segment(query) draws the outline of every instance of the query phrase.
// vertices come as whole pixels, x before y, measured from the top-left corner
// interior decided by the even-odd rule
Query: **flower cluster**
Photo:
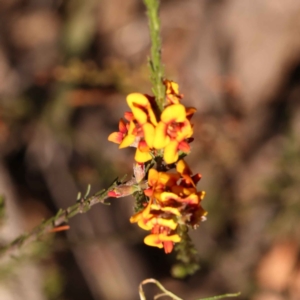
[[[192,175],[189,165],[181,158],[190,152],[190,144],[192,140],[193,128],[190,121],[196,109],[186,107],[180,103],[183,96],[179,94],[178,85],[174,82],[166,80],[164,82],[166,88],[165,99],[165,104],[162,111],[158,109],[154,97],[137,93],[133,93],[127,96],[127,103],[132,111],[124,113],[124,118],[119,121],[119,131],[109,135],[108,140],[118,144],[120,149],[131,146],[136,148],[134,174],[134,178],[110,191],[108,195],[112,197],[123,197],[138,191],[143,193],[142,209],[130,218],[130,223],[136,223],[143,229],[151,232],[144,240],[145,244],[164,249],[166,253],[170,253],[173,249],[175,243],[181,242],[182,237],[179,229],[180,225],[193,228],[197,227],[201,221],[205,219],[206,211],[200,206],[206,192],[197,191],[196,185],[202,176],[199,174]],[[176,166],[176,173],[168,172]]]
[[[201,221],[205,219],[206,211],[201,207],[201,203],[206,193],[202,191],[197,191],[196,186],[201,177],[200,173],[191,176],[192,172],[184,160],[179,160],[176,166],[177,173],[158,172],[156,169],[150,169],[148,176],[148,182],[149,188],[143,191],[150,199],[145,208],[130,218],[130,222],[134,223],[137,222],[140,227],[145,230],[151,230],[151,234],[145,237],[144,241],[146,245],[162,248],[169,254],[172,250],[175,243],[182,241],[176,230],[179,224],[183,224],[195,228]]]
[[[140,163],[144,163],[150,160],[157,155],[158,151],[162,149],[164,161],[168,164],[175,163],[178,159],[180,150],[186,154],[190,152],[190,147],[188,143],[193,133],[193,128],[190,122],[191,118],[195,112],[195,108],[187,108],[180,103],[182,97],[179,93],[178,86],[175,82],[165,80],[166,90],[166,102],[163,111],[160,113],[157,108],[154,97],[138,93],[129,94],[126,99],[131,111],[124,114],[124,119],[120,119],[119,126],[119,131],[109,135],[108,140],[115,143],[120,144],[119,148],[123,148],[131,146],[136,148],[135,160]]]

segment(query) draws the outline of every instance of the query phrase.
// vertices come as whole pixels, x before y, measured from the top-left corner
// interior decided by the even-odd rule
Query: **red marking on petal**
[[[128,121],[133,121],[134,120],[134,116],[132,112],[125,112],[124,114],[124,118]]]
[[[192,179],[195,185],[201,180],[202,176],[200,173],[198,173],[194,175],[193,174]]]
[[[152,234],[159,234],[160,232],[160,226],[158,225],[154,225],[154,226],[151,231]]]
[[[144,194],[149,197],[151,197],[153,194],[153,189],[151,188],[146,189],[144,190]]]
[[[186,140],[187,143],[190,143],[194,141],[194,138],[192,137],[188,138]]]
[[[178,145],[178,149],[184,152],[185,153],[189,153],[190,151],[190,145],[185,141],[181,141]]]
[[[120,119],[119,124],[119,131],[122,133],[126,133],[127,131],[127,127],[125,121],[122,119]]]
[[[114,143],[120,144],[122,142],[123,138],[123,134],[120,132],[115,132],[111,133],[108,137],[108,141],[110,141]]]
[[[166,254],[167,254],[171,253],[174,247],[174,243],[170,241],[166,241],[168,242],[163,242],[164,250]]]
[[[143,152],[148,152],[150,150],[145,140],[141,140],[138,145],[138,149]]]

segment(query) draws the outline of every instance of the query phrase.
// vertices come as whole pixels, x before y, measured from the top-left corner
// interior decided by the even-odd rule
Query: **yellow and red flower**
[[[118,132],[114,132],[109,135],[108,140],[114,143],[119,144],[120,144],[120,147],[118,148],[122,148],[125,146],[121,147],[122,142],[124,146],[124,144],[128,144],[128,146],[127,147],[131,145],[134,141],[136,136],[133,132],[135,128],[135,126],[133,122],[130,122],[130,123],[123,121],[125,120],[121,118],[119,122],[119,130]],[[127,142],[123,143],[123,142],[125,138]]]
[[[201,174],[199,173],[194,174],[196,175],[192,175],[192,172],[187,163],[182,159],[181,161],[180,159],[176,165],[176,168],[177,172],[181,175],[182,179],[181,185],[185,186],[186,187],[196,187],[196,184],[200,181],[201,177]]]
[[[132,93],[127,96],[127,105],[131,108],[132,112],[126,112],[124,116],[130,123],[126,123],[123,119],[120,120],[119,125],[119,132],[115,132],[111,134],[108,138],[108,140],[118,144],[120,144],[119,149],[127,147],[132,146],[137,148],[135,158],[136,162],[143,163],[153,158],[150,152],[152,147],[154,137],[155,127],[157,124],[156,118],[152,108],[151,102],[151,98],[149,95],[148,97],[142,94],[136,93]]]
[[[150,169],[148,175],[148,184],[149,188],[144,190],[145,195],[149,197],[150,199],[145,208],[130,218],[130,222],[139,224],[137,225],[145,230],[152,231],[144,240],[145,244],[160,248],[164,248],[166,253],[170,253],[173,249],[174,243],[180,242],[181,238],[176,231],[179,224],[184,224],[188,226],[195,227],[204,219],[206,212],[201,206],[201,202],[205,196],[205,192],[201,191],[197,191],[196,186],[197,181],[201,178],[200,174],[192,176],[192,172],[185,161],[181,160],[176,165],[177,173],[158,172],[156,169]]]
[[[136,214],[130,218],[130,222],[133,223],[137,222],[139,227],[145,230],[151,230],[151,234],[145,237],[144,243],[148,245],[160,248],[164,248],[166,253],[170,253],[172,251],[174,243],[180,242],[181,238],[179,236],[175,231],[178,225],[175,217],[180,215],[179,211],[175,208],[171,207],[162,207],[157,204],[155,204],[150,200],[146,208]]]
[[[189,152],[189,146],[185,140],[190,137],[191,137],[193,133],[193,129],[187,116],[186,108],[181,104],[174,104],[169,106],[164,109],[161,115],[160,121],[156,127],[155,132],[155,138],[153,144],[154,148],[159,149],[164,149],[164,159],[167,164],[175,163],[178,159],[178,151],[182,150],[185,152]]]
[[[172,186],[175,186],[177,181],[180,179],[180,174],[173,173],[159,172],[155,169],[151,168],[149,171],[148,176],[148,184],[149,188],[145,190],[144,191],[145,195],[149,197],[153,197],[158,200],[160,199],[160,196],[162,192],[167,190],[171,190]]]
[[[154,98],[144,94],[136,93],[129,94],[126,99],[128,105],[131,109],[131,113],[125,113],[125,118],[128,122],[127,124],[122,118],[119,123],[119,132],[115,132],[110,135],[108,139],[113,142],[120,144],[119,148],[124,148],[130,146],[136,147],[135,160],[140,163],[146,162],[152,159],[156,154],[156,150],[163,149],[163,156],[166,163],[169,164],[176,162],[178,160],[179,152],[189,153],[190,147],[187,141],[193,134],[193,129],[190,120],[195,111],[195,108],[185,108],[180,102],[182,95],[179,94],[178,83],[166,80],[163,82],[166,86],[166,105],[164,109],[161,113],[159,123],[157,120],[154,110]]]
[[[111,134],[108,139],[113,142],[119,144],[119,148],[124,148],[129,146],[136,147],[135,159],[137,163],[134,167],[134,180],[117,187],[107,194],[113,197],[122,197],[135,191],[143,191],[146,198],[143,209],[130,218],[130,223],[137,223],[139,227],[150,232],[144,239],[145,244],[164,249],[166,253],[171,253],[175,243],[181,242],[180,230],[178,225],[182,224],[194,228],[205,218],[206,212],[201,205],[205,192],[197,190],[196,186],[201,177],[199,173],[193,175],[187,163],[183,160],[178,161],[180,152],[189,153],[190,149],[189,143],[193,134],[193,127],[190,121],[196,109],[184,107],[180,102],[183,97],[179,92],[178,84],[172,81],[166,80],[164,82],[166,89],[164,109],[159,113],[153,97],[138,93],[129,94],[126,99],[131,112],[126,112],[123,119],[119,121],[119,131]],[[143,164],[153,158],[160,168],[167,170],[172,169],[176,163],[176,173],[158,171],[155,167],[147,171],[148,164]]]
[[[172,104],[178,104],[183,97],[180,93],[179,95],[179,88],[178,84],[173,81],[168,80],[164,80],[164,84],[166,88],[166,99],[167,105]]]

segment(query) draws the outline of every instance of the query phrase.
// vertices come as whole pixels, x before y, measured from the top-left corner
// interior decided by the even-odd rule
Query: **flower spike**
[[[174,244],[182,242],[181,232],[178,228],[183,226],[195,228],[206,218],[206,211],[201,207],[205,192],[197,190],[196,185],[202,176],[198,173],[194,174],[186,162],[178,157],[183,153],[187,154],[191,151],[189,143],[193,140],[193,126],[190,121],[196,110],[195,108],[186,108],[181,102],[183,97],[179,92],[178,84],[172,81],[165,80],[165,105],[159,115],[153,97],[138,93],[129,94],[126,99],[131,112],[126,112],[119,123],[119,131],[111,134],[108,139],[113,142],[119,144],[119,149],[131,146],[136,148],[134,170],[133,185],[126,184],[118,187],[108,193],[110,197],[121,197],[138,192],[140,201],[139,210],[130,219],[130,223],[136,223],[142,229],[150,232],[144,239],[145,244],[153,247],[164,248],[166,254],[172,252]],[[168,172],[173,168],[176,163],[176,172]]]

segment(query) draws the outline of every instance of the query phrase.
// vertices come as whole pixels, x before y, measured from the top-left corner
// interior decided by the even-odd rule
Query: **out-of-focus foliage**
[[[142,245],[143,232],[127,221],[133,211],[132,199],[115,199],[110,206],[98,206],[70,222],[71,229],[66,233],[58,233],[46,258],[20,264],[14,275],[0,281],[0,299],[110,299],[138,299],[137,285],[146,277],[156,277],[166,288],[188,300],[206,296],[238,291],[242,292],[240,299],[267,300],[271,298],[298,300],[300,289],[299,244],[298,223],[299,193],[300,45],[300,4],[298,0],[278,1],[235,0],[231,1],[191,0],[161,0],[163,60],[168,78],[179,81],[186,105],[198,108],[193,118],[195,139],[188,163],[203,175],[199,188],[208,192],[203,205],[209,213],[206,220],[192,237],[200,256],[201,269],[192,277],[184,282],[171,279],[169,270],[174,258]],[[146,61],[150,46],[145,11],[141,1],[133,0],[71,1],[0,0],[0,194],[5,197],[5,223],[1,226],[0,241],[2,245],[64,208],[74,204],[78,191],[84,191],[90,182],[93,192],[106,187],[120,174],[131,173],[132,149],[121,151],[107,141],[108,134],[114,130],[126,108],[125,94],[135,91],[152,93]],[[59,274],[49,286],[50,274]]]

